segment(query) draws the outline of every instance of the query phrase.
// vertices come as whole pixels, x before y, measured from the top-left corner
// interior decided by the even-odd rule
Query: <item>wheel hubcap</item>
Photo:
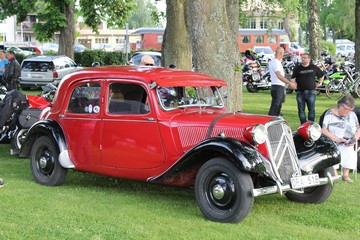
[[[40,158],[39,163],[40,166],[43,170],[46,166],[47,164],[47,160],[44,156]]]
[[[235,201],[236,197],[236,191],[234,182],[230,176],[224,173],[219,173],[212,177],[209,182],[208,189],[208,198],[211,203],[216,207],[221,209],[226,210],[230,209],[233,205]]]
[[[42,174],[47,175],[51,175],[54,169],[54,159],[51,152],[47,150],[42,150],[42,151],[38,159],[38,167]]]

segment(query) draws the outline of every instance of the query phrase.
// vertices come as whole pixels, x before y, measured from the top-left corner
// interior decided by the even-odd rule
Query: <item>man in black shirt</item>
[[[301,58],[302,60],[301,64],[295,67],[291,78],[292,82],[294,79],[297,83],[297,96],[296,96],[298,107],[298,114],[300,119],[301,125],[307,121],[305,111],[305,104],[307,105],[308,111],[308,121],[315,121],[315,107],[316,93],[317,93],[315,89],[321,85],[324,79],[324,72],[318,67],[311,63],[311,58],[310,54],[304,53]],[[319,80],[318,84],[315,82],[316,76]]]

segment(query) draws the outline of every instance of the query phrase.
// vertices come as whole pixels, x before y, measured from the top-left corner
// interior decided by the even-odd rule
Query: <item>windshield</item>
[[[184,108],[198,106],[196,107],[202,106],[223,108],[224,104],[219,91],[217,87],[203,86],[205,87],[192,87],[157,87],[157,94],[160,104],[164,110],[172,110],[180,108]]]

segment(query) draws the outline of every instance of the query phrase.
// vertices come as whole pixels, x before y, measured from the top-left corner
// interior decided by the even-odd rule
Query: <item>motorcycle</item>
[[[29,128],[37,121],[40,114],[42,110],[50,105],[50,102],[46,100],[43,96],[36,96],[26,95],[16,90],[12,90],[0,95],[4,95],[4,97],[0,99],[0,143],[6,143],[10,142],[11,148],[9,153],[13,155],[18,153],[24,140]]]
[[[263,90],[270,89],[271,85],[270,80],[270,75],[268,74],[263,74],[258,61],[246,61],[243,67],[243,82],[246,86],[247,90],[251,93],[255,93],[259,91],[259,90]]]

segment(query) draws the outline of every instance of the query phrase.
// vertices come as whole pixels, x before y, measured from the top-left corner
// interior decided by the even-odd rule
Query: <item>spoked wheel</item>
[[[304,189],[304,193],[288,192],[285,194],[288,199],[295,202],[305,203],[318,204],[322,203],[328,199],[331,194],[333,190],[333,188],[329,185],[319,185],[321,186],[312,187]],[[326,177],[329,172],[332,175],[336,174],[335,173],[333,167],[330,167],[320,172],[319,173],[319,177]]]
[[[36,182],[45,185],[53,186],[60,185],[64,182],[67,174],[67,169],[63,168],[60,164],[58,160],[59,152],[56,146],[50,138],[46,136],[42,136],[36,140],[31,151],[30,167],[34,178]]]
[[[346,91],[345,87],[342,83],[342,80],[340,79],[333,79],[327,84],[325,88],[325,92],[328,98],[333,99],[338,99],[343,96]]]
[[[221,222],[234,223],[241,221],[249,214],[253,206],[254,198],[251,193],[253,188],[253,183],[249,174],[240,171],[228,160],[224,158],[214,158],[205,163],[200,169],[197,175],[195,185],[195,194],[198,205],[205,217],[213,221]]]

